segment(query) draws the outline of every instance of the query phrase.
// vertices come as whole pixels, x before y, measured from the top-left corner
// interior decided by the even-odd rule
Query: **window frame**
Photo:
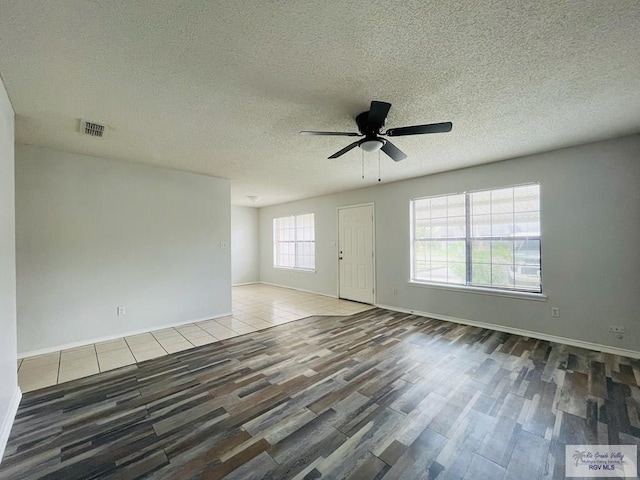
[[[536,299],[547,299],[543,292],[542,245],[541,218],[540,220],[541,207],[540,202],[541,198],[539,181],[520,184],[421,197],[410,198],[410,269],[409,284],[451,290],[502,296],[509,296]],[[513,214],[533,212],[538,213],[538,235],[519,235],[515,233],[508,235],[497,235],[482,236],[474,235],[472,228],[473,215],[471,205],[472,195],[485,192],[490,194],[494,191],[528,186],[538,186],[538,203],[537,210],[528,210],[524,212],[517,212],[514,205]],[[473,255],[472,250],[473,242],[486,241],[492,246],[492,242],[506,241],[513,242],[513,272],[522,264],[516,262],[516,244],[518,240],[525,241],[538,241],[538,249],[539,289],[518,288],[514,282],[513,287],[502,285],[489,285],[473,282]],[[421,242],[452,242],[455,241],[464,241],[464,260],[465,270],[463,283],[422,279],[416,277],[416,243]],[[427,199],[456,197],[464,194],[464,210],[465,230],[464,237],[454,236],[416,238],[416,232],[418,222],[416,218],[416,202]],[[511,224],[511,231],[515,232],[516,223],[515,216]],[[460,262],[451,262],[447,259],[447,278],[449,274],[449,265]],[[487,265],[492,269],[501,262],[494,264],[492,259]],[[429,222],[438,217],[432,217],[430,212]],[[446,219],[452,218],[447,211]]]
[[[273,217],[272,222],[272,234],[273,262],[273,268],[280,269],[308,272],[315,272],[316,260],[315,222],[315,214],[312,212],[302,214]],[[280,265],[277,263],[278,257],[278,244],[288,243],[293,244],[294,248],[293,258],[294,262],[294,266],[286,265]],[[312,240],[298,239],[298,225],[299,217],[305,217],[311,215],[312,235]],[[294,239],[285,241],[277,239],[278,233],[283,228],[277,228],[278,222],[284,219],[293,219],[293,225]],[[298,261],[300,249],[302,244],[312,244],[313,260],[313,267],[298,266]]]

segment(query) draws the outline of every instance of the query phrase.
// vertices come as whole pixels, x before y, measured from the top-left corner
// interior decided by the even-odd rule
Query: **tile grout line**
[[[135,361],[135,363],[138,363],[138,360],[133,352],[133,351],[131,348],[131,346],[127,340],[127,338],[126,337],[122,337],[124,340],[129,350]],[[155,337],[154,338],[155,340]]]
[[[101,368],[100,359],[97,350],[96,344],[95,343],[93,344],[96,357],[96,361],[98,366],[98,371],[99,373],[103,373],[102,366]]]
[[[196,347],[192,342],[183,335],[180,331],[175,328],[173,329],[186,341],[194,347]],[[199,328],[201,328],[200,326],[195,323],[192,324],[196,326]]]
[[[134,354],[130,347],[130,346],[126,340],[126,338],[124,337],[122,337],[126,344],[129,351],[129,352],[133,358],[134,359],[134,363],[137,363],[137,359],[136,359]]]
[[[233,317],[233,314],[230,318],[234,319],[244,325],[251,328],[257,328],[237,318]],[[232,328],[230,327],[226,327],[220,323],[216,320],[215,320],[219,325],[224,327],[230,330],[239,335],[243,335],[245,334],[236,331]],[[261,330],[259,329],[255,330],[253,332]],[[247,332],[250,333],[254,333],[252,332]]]
[[[57,372],[55,385],[59,384],[60,375],[61,361],[61,355],[62,351],[58,351],[58,367]]]
[[[185,340],[195,347],[196,346],[192,344],[194,343],[189,342],[189,339],[182,334],[177,328],[173,327],[168,327],[182,337]],[[153,334],[153,332],[149,332],[156,340],[156,342],[160,343],[160,339]],[[193,323],[187,323],[187,325],[196,325]],[[164,328],[160,330],[164,330],[168,330],[168,328]],[[159,330],[155,330],[156,332],[159,331]]]
[[[181,351],[188,350],[192,348],[196,348],[196,345],[191,342],[187,337],[174,327],[171,327],[180,337],[190,345],[191,345],[191,348],[184,349],[172,353],[177,353]],[[164,347],[160,341],[161,340],[156,338],[156,339],[161,345],[164,349]],[[195,325],[199,327],[199,326],[194,323],[192,324],[186,324],[185,326],[191,325]],[[172,354],[167,351],[168,355]]]
[[[152,336],[155,341],[161,348],[165,353],[165,355],[161,355],[161,356],[165,356],[170,354],[167,351],[157,339],[152,335]],[[135,359],[135,354],[134,357]],[[137,363],[137,358],[136,361]]]
[[[205,330],[197,324],[193,324],[195,325],[203,331],[205,332],[216,340],[216,342],[223,341],[211,333],[206,330]],[[224,326],[220,324],[217,324],[227,329],[232,331],[234,333],[238,333],[229,328]],[[218,322],[214,319],[212,320],[216,321],[216,323]]]
[[[175,328],[173,329],[186,341],[194,347],[196,346],[188,339],[178,330]],[[197,324],[193,324],[196,325],[197,327]]]
[[[167,351],[153,334],[152,332],[145,332],[152,335],[151,336],[156,343],[157,344],[161,347],[161,349],[165,352],[163,356],[170,355]],[[125,341],[128,346],[131,353],[135,361],[135,363],[139,363],[142,362],[138,360],[136,356],[126,338],[127,337],[122,337],[126,340]],[[157,358],[159,357],[155,357],[153,358]]]
[[[157,343],[159,344],[162,349],[165,353],[167,355],[169,355],[168,351],[164,348],[164,346],[155,338],[156,337],[152,335],[152,336],[156,342]]]
[[[96,346],[94,342],[92,345],[93,347],[96,363],[98,371],[98,373],[101,373],[99,361]]]

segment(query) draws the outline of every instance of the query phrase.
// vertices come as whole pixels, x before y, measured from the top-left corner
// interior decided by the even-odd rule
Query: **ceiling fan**
[[[391,107],[390,103],[378,101],[372,101],[369,111],[360,113],[355,119],[359,132],[300,131],[300,134],[307,135],[350,136],[365,137],[352,143],[329,157],[330,159],[337,158],[358,146],[367,153],[381,150],[392,159],[397,162],[406,158],[406,154],[382,136],[390,136],[388,137],[435,133],[444,133],[452,131],[452,123],[448,122],[392,128],[384,132],[380,130],[385,126],[387,115]]]

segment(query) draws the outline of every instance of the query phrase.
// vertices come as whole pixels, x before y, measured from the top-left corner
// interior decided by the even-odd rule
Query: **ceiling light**
[[[246,197],[253,203],[254,203],[261,197],[254,195],[250,195]]]
[[[360,145],[361,149],[365,151],[366,152],[374,152],[380,150],[384,144],[383,140],[377,139],[373,139],[375,140],[367,140],[361,143]]]

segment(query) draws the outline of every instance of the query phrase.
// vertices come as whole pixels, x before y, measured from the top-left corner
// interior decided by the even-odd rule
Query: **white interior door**
[[[374,304],[374,226],[373,205],[363,205],[365,206],[341,207],[338,211],[338,220],[339,242],[338,248],[339,266],[339,297],[370,304]]]

